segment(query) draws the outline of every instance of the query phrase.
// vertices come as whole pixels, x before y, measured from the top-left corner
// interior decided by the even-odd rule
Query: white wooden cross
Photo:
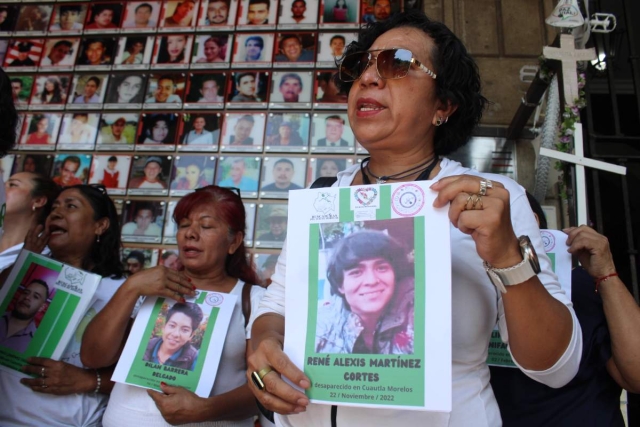
[[[546,148],[540,147],[540,155],[575,164],[576,172],[576,183],[577,215],[578,225],[588,224],[586,189],[585,166],[626,176],[626,168],[624,167],[584,157],[583,138],[583,128],[581,123],[576,123],[574,129],[574,155]],[[544,58],[559,60],[562,64],[561,72],[562,76],[564,98],[567,105],[572,106],[579,97],[579,93],[576,62],[590,60],[596,58],[595,49],[576,50],[574,38],[572,34],[560,34],[560,48],[546,46],[543,50]]]

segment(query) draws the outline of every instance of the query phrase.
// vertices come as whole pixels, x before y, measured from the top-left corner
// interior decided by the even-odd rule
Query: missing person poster
[[[213,386],[216,376],[228,327],[237,297],[233,295],[214,292],[197,291],[197,295],[183,303],[159,297],[147,298],[140,309],[113,375],[113,381],[161,391],[160,383],[164,382],[170,385],[183,387],[202,397],[208,397]]]
[[[0,290],[0,341],[0,370],[19,371],[26,363],[26,359],[33,356],[49,358],[58,360],[62,355],[89,306],[101,279],[99,275],[86,272],[41,255],[22,249],[8,278]]]
[[[286,300],[306,303],[286,305],[285,327],[287,331],[284,348],[290,359],[310,377],[313,386],[306,391],[312,403],[438,411],[451,411],[451,276],[450,227],[446,208],[436,209],[432,206],[436,193],[429,189],[430,181],[420,182],[290,191],[289,196],[289,235],[298,237],[288,241],[287,253]]]
[[[571,254],[567,251],[568,247],[566,244],[567,237],[566,233],[558,230],[545,229],[540,231],[545,251],[551,262],[552,269],[557,276],[562,289],[571,299]],[[503,342],[499,331],[496,324],[496,328],[492,332],[488,351],[487,364],[493,366],[508,367],[517,368],[507,347],[507,344]]]

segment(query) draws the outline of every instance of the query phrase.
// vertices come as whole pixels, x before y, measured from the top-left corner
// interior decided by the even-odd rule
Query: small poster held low
[[[284,350],[293,362],[310,378],[312,385],[306,392],[312,403],[449,412],[451,408],[451,263],[449,227],[446,208],[433,209],[435,192],[429,189],[430,181],[419,182],[289,191],[289,234],[297,237],[288,243],[286,289],[287,299],[302,303],[286,305]]]
[[[100,282],[101,277],[53,260],[45,256],[22,250],[9,277],[0,291],[0,313],[4,313],[0,319],[0,369],[11,371],[19,371],[26,363],[27,358],[35,356],[58,360],[62,355],[89,306]]]
[[[213,292],[197,291],[196,296],[183,303],[158,297],[147,298],[139,311],[112,378],[113,381],[161,391],[160,383],[165,382],[174,386],[184,387],[202,397],[208,397],[214,384],[228,327],[237,297],[232,295]]]

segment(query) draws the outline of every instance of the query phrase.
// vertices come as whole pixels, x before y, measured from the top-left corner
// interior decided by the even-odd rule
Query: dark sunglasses
[[[378,76],[383,79],[400,79],[406,77],[412,64],[414,64],[431,77],[436,80],[436,74],[417,60],[409,50],[400,48],[392,48],[390,49],[382,49],[372,50],[365,52],[356,52],[345,56],[339,65],[339,79],[344,82],[351,82],[360,78],[372,61],[375,61]],[[377,57],[371,54],[378,51]]]

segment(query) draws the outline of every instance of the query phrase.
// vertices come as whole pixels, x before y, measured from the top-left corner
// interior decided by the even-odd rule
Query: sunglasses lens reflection
[[[388,49],[379,51],[375,61],[378,74],[384,79],[396,79],[405,77],[408,73],[413,55],[409,50],[403,49]],[[340,65],[339,72],[340,79],[345,82],[355,81],[364,73],[370,61],[370,53],[366,52],[358,52],[346,56]]]

